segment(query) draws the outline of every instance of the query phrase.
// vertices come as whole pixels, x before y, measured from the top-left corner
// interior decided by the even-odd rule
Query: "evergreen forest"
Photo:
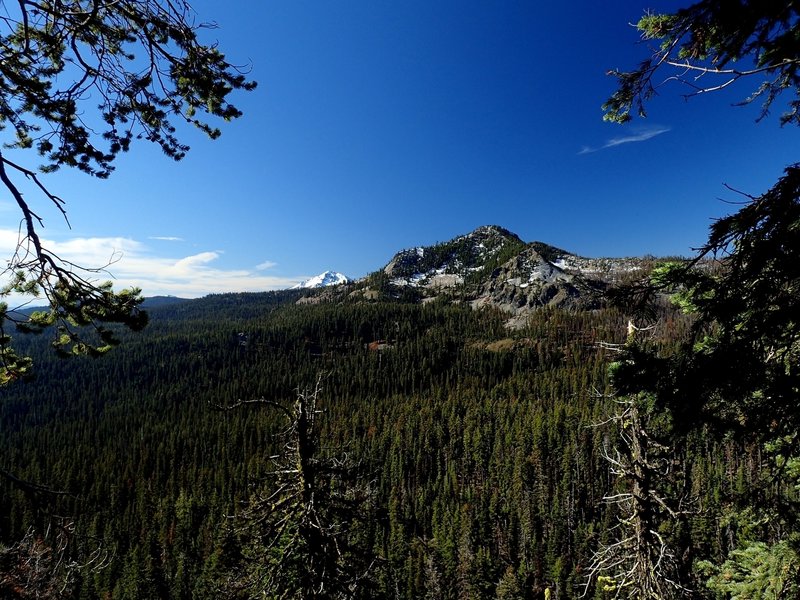
[[[692,258],[676,260],[585,260],[544,244],[527,244],[502,228],[486,227],[445,244],[400,252],[383,271],[330,291],[294,290],[145,300],[139,288],[118,290],[96,279],[105,269],[64,260],[40,234],[44,223],[26,190],[66,217],[64,201],[38,177],[66,166],[104,179],[135,138],[150,142],[177,161],[189,150],[177,125],[195,127],[213,139],[221,134],[212,123],[242,116],[228,95],[256,87],[216,46],[197,39],[201,29],[187,1],[79,0],[68,2],[6,2],[0,24],[0,129],[8,134],[0,153],[0,183],[21,219],[0,288],[0,599],[221,599],[568,600],[794,600],[800,596],[800,163],[776,166],[782,173],[766,192],[738,192],[731,212],[711,224],[707,240]],[[623,123],[644,115],[657,90],[674,83],[690,97],[720,92],[789,128],[800,124],[800,9],[795,2],[701,0],[667,14],[647,11],[636,25],[649,53],[632,71],[608,70],[617,87],[603,107],[606,120]],[[33,171],[7,155],[20,150],[38,153],[42,167]]]
[[[325,513],[349,547],[345,559],[365,566],[354,596],[394,598],[605,598],[604,585],[586,578],[599,545],[610,542],[619,512],[604,499],[627,486],[604,456],[620,446],[620,431],[610,419],[618,407],[606,374],[625,341],[627,321],[619,310],[538,310],[523,330],[507,331],[502,313],[442,301],[420,304],[388,299],[297,305],[298,291],[217,296],[149,308],[150,323],[142,334],[121,333],[122,346],[101,357],[61,360],[51,355],[46,338],[27,338],[22,350],[34,358],[36,376],[31,380],[6,387],[0,408],[3,469],[32,486],[3,481],[0,533],[7,549],[35,531],[64,587],[65,598],[97,599],[262,597],[254,592],[283,559],[286,548],[265,548],[264,514],[251,514],[279,486],[274,474],[283,450],[286,414],[267,403],[236,402],[263,399],[288,407],[319,380],[317,459],[347,462],[347,477],[319,478],[319,485],[349,498],[349,519],[334,511]],[[701,427],[668,455],[670,497],[690,498],[695,510],[666,525],[662,533],[684,549],[678,568],[688,574],[700,560],[720,563],[742,534],[732,514],[755,494],[765,503],[783,499],[780,483],[766,480],[761,448],[736,437],[713,435]],[[647,332],[648,345],[669,356],[689,335],[691,318],[661,302],[657,327]],[[305,565],[281,571],[288,587]],[[16,555],[6,550],[4,569],[22,571],[24,566],[8,562]],[[61,538],[52,533],[60,527],[69,533]]]

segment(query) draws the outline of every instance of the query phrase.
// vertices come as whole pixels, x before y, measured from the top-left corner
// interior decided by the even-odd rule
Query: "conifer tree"
[[[229,580],[230,589],[247,598],[263,597],[312,600],[360,598],[369,597],[369,585],[375,561],[368,538],[357,528],[365,523],[370,499],[369,484],[358,480],[357,465],[352,465],[346,457],[327,456],[321,445],[319,418],[322,412],[318,404],[322,390],[320,377],[314,389],[298,391],[293,409],[264,399],[245,402],[272,407],[284,413],[290,420],[283,452],[276,458],[273,481],[263,490],[258,490],[243,515],[242,542],[245,563],[241,577]]]
[[[742,194],[746,205],[735,213],[714,223],[707,242],[693,260],[661,266],[649,281],[629,286],[620,296],[642,307],[665,291],[675,294],[676,303],[696,319],[691,338],[676,356],[662,363],[656,374],[645,366],[654,362],[653,355],[639,355],[639,367],[628,374],[649,372],[657,382],[650,382],[658,407],[671,413],[677,426],[685,431],[702,426],[718,433],[735,432],[740,439],[761,443],[784,465],[799,453],[800,412],[797,393],[800,388],[800,334],[797,316],[800,304],[800,162],[790,166],[772,188],[760,195]],[[688,98],[754,81],[741,103],[761,102],[760,120],[778,107],[781,125],[800,125],[800,57],[796,42],[800,34],[800,8],[793,2],[720,1],[704,0],[669,14],[647,14],[637,23],[644,40],[659,45],[633,72],[612,71],[620,86],[604,106],[607,119],[624,123],[634,112],[644,117],[646,104],[660,85],[656,77],[683,85]],[[725,573],[734,567],[741,574],[730,581],[740,591],[760,578],[761,569],[773,564],[797,565],[795,545],[784,543],[786,532],[798,526],[795,512],[781,510],[784,526],[775,528],[771,544],[763,540],[739,540],[744,546],[734,550],[708,583],[719,591],[735,591],[722,585]],[[763,503],[752,503],[754,522],[769,514]],[[714,572],[707,562],[704,573]]]
[[[37,332],[55,325],[54,345],[67,353],[98,353],[106,350],[117,341],[107,323],[122,323],[136,331],[146,324],[146,314],[138,308],[142,300],[139,289],[114,292],[110,284],[95,282],[107,265],[77,265],[63,259],[46,246],[38,232],[43,223],[35,204],[24,196],[17,181],[28,179],[39,193],[39,201],[53,204],[66,217],[65,201],[45,184],[43,175],[67,166],[102,179],[112,174],[115,157],[131,148],[134,140],[143,139],[158,145],[167,156],[179,161],[190,148],[179,140],[178,123],[197,127],[214,139],[221,132],[199,114],[228,121],[242,115],[228,97],[236,89],[253,89],[254,85],[212,44],[202,43],[197,34],[204,26],[196,22],[188,1],[134,0],[71,0],[67,2],[18,1],[1,3],[0,38],[4,56],[0,64],[0,131],[6,136],[0,156],[0,181],[20,210],[22,220],[16,253],[8,258],[0,280],[0,385],[27,375],[32,361],[14,350],[10,334],[14,329]],[[48,304],[47,309],[26,316],[9,309],[6,298],[18,303],[32,299]],[[44,163],[38,170],[25,166],[25,154],[36,153]],[[86,336],[86,325],[98,335]]]

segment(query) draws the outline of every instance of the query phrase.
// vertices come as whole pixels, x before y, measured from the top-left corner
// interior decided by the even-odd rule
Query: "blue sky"
[[[249,65],[258,88],[235,98],[245,117],[224,126],[222,138],[212,142],[193,130],[184,134],[193,150],[178,164],[142,142],[120,159],[110,180],[98,181],[76,172],[47,176],[47,184],[66,199],[72,230],[42,200],[33,201],[46,221],[43,237],[64,256],[82,264],[110,265],[119,286],[139,285],[147,295],[201,296],[210,292],[263,290],[286,287],[329,268],[357,278],[383,266],[400,249],[444,241],[485,224],[502,225],[527,241],[540,240],[586,256],[687,255],[704,241],[711,220],[733,210],[736,197],[723,184],[754,194],[764,192],[796,156],[798,132],[778,127],[775,118],[756,124],[757,110],[730,106],[757,85],[747,81],[728,93],[683,100],[680,88],[666,85],[649,107],[648,118],[622,126],[602,122],[601,105],[615,85],[606,70],[633,68],[648,52],[631,25],[648,9],[670,10],[676,2],[616,2],[450,1],[423,2],[268,0],[253,2],[192,1],[200,21],[216,21],[220,28],[206,32],[234,63]],[[0,194],[0,251],[13,245],[19,218],[6,194]],[[29,164],[36,158],[16,155],[17,161]]]

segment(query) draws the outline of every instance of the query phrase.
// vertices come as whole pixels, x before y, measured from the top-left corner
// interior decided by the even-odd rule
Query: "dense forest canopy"
[[[321,373],[320,458],[356,458],[358,479],[372,488],[365,519],[353,524],[354,545],[375,561],[362,592],[365,597],[419,597],[440,588],[440,597],[492,597],[500,589],[519,588],[523,597],[538,597],[548,588],[564,597],[575,597],[595,540],[602,536],[610,516],[600,500],[613,482],[600,454],[610,432],[591,425],[604,417],[608,402],[603,397],[609,355],[600,342],[623,343],[624,319],[617,311],[581,312],[542,309],[524,330],[508,332],[503,314],[436,302],[424,305],[382,301],[346,304],[294,305],[297,294],[225,295],[152,309],[150,326],[139,335],[123,334],[123,345],[98,361],[48,361],[45,343],[26,348],[40,365],[33,382],[8,388],[2,407],[4,466],[28,481],[44,482],[68,495],[31,494],[5,483],[1,525],[6,544],[23,538],[31,524],[42,523],[52,514],[74,515],[76,533],[69,551],[79,565],[95,552],[105,553],[104,568],[76,569],[71,578],[75,597],[221,597],[238,592],[236,575],[250,582],[251,570],[270,564],[269,552],[249,561],[259,541],[248,537],[236,515],[273,485],[271,456],[281,452],[286,421],[282,412],[253,406],[222,412],[216,407],[240,399],[267,398],[291,407],[297,388],[308,388]],[[712,495],[727,485],[726,468],[739,473],[744,487],[755,483],[747,449],[719,441],[709,455],[700,437],[687,456]],[[689,330],[686,319],[670,309],[658,342],[666,349]],[[718,530],[712,514],[696,516],[699,531]],[[369,349],[375,339],[389,342],[382,350]],[[717,459],[726,453],[735,463]]]
[[[8,597],[137,598],[634,598],[795,598],[800,591],[800,538],[798,534],[800,346],[798,334],[798,166],[792,165],[772,188],[713,225],[707,243],[694,260],[656,265],[590,308],[540,308],[518,330],[506,327],[507,315],[490,307],[471,309],[463,289],[428,300],[376,273],[374,293],[299,299],[305,292],[223,295],[153,307],[149,326],[137,335],[116,326],[101,330],[98,351],[119,338],[122,347],[96,361],[57,361],[44,338],[21,336],[14,351],[3,337],[5,387],[0,408],[0,592]],[[638,23],[644,38],[661,44],[634,72],[616,73],[621,85],[606,105],[608,118],[622,122],[645,110],[657,73],[677,69],[666,79],[692,85],[692,73],[723,77],[722,83],[689,91],[691,96],[759,77],[760,84],[743,101],[763,100],[765,117],[784,91],[796,96],[798,12],[793,2],[702,2],[667,15],[648,14]],[[18,66],[30,70],[43,98],[53,69],[78,57],[90,34],[121,45],[135,43],[109,14],[139,25],[155,46],[173,44],[191,58],[196,39],[158,11],[159,3],[74,3],[79,10],[53,13],[23,1],[4,42],[18,51]],[[245,83],[218,54],[209,54],[214,81],[177,81],[138,124],[152,129],[150,139],[181,155],[166,123],[179,112],[190,121],[201,96],[218,116],[238,116],[223,98]],[[73,328],[89,325],[124,296],[100,287],[101,305],[71,294],[68,280],[51,312],[35,315],[27,326],[35,331],[62,320],[63,345],[74,347]],[[3,126],[33,131],[23,120],[11,61],[3,61]],[[108,123],[113,128],[154,82],[141,78],[128,82],[136,92]],[[106,158],[85,145],[87,169],[102,175]],[[54,35],[63,43],[62,51],[28,62]],[[136,315],[141,299],[133,291],[124,298],[124,314]],[[39,365],[31,382],[16,382],[31,357]],[[795,125],[797,100],[791,96],[780,120]],[[25,271],[6,290],[33,291]],[[126,10],[155,8],[153,26]],[[59,161],[46,139],[39,138],[39,149]],[[74,13],[92,26],[75,28]],[[3,157],[3,173],[17,168]],[[69,90],[55,98],[70,105]],[[35,143],[19,136],[19,147]]]

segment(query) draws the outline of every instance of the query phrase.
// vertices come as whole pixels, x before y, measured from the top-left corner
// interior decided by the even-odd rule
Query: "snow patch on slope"
[[[338,272],[332,271],[326,271],[301,283],[293,287],[292,289],[308,289],[321,288],[336,285],[348,283],[351,281],[348,277]]]

